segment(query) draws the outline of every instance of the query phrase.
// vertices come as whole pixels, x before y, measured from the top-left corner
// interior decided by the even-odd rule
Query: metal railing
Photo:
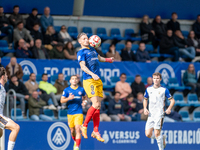
[[[9,98],[11,93],[14,95],[12,95],[14,99],[14,120],[16,120],[16,92],[12,89],[10,89],[7,93],[7,98],[6,102],[7,106],[7,111],[6,116],[9,117]],[[11,115],[12,115],[12,114],[11,113]]]

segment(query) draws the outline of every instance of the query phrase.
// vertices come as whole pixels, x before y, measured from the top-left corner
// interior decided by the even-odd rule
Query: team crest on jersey
[[[82,95],[82,92],[80,91],[77,93],[80,95]]]

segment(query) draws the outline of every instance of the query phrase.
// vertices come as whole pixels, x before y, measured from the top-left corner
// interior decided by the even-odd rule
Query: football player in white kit
[[[3,115],[4,104],[5,102],[6,92],[4,86],[7,81],[7,76],[6,71],[4,67],[0,67],[0,137],[1,137],[3,133],[3,129],[7,129],[11,130],[11,132],[9,136],[8,146],[7,150],[13,150],[18,133],[20,129],[20,126],[13,121],[11,119],[4,116]]]
[[[166,146],[165,140],[165,136],[160,135],[162,127],[164,118],[164,113],[169,114],[171,113],[171,110],[175,103],[175,102],[168,89],[160,85],[162,78],[161,74],[158,72],[157,72],[153,74],[153,82],[154,84],[146,89],[144,96],[143,106],[144,108],[144,114],[147,115],[148,115],[148,117],[145,128],[145,134],[148,138],[152,138],[157,140],[157,145],[158,143],[159,150],[164,150],[164,149]],[[166,111],[164,111],[165,101],[165,100],[167,97],[169,101],[170,99],[170,104]],[[149,101],[149,110],[147,109],[148,99]],[[154,133],[153,131],[154,129]]]

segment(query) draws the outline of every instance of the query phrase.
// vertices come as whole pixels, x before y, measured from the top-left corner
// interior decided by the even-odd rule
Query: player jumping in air
[[[4,116],[3,115],[4,104],[5,102],[6,92],[4,88],[4,86],[7,81],[7,76],[5,68],[1,67],[0,68],[0,137],[1,137],[3,133],[3,129],[7,129],[11,130],[11,132],[9,136],[8,146],[7,150],[13,150],[18,133],[20,129],[20,126],[13,121],[11,119]]]
[[[83,86],[88,96],[91,100],[92,101],[92,105],[89,109],[86,116],[84,123],[81,127],[82,134],[84,138],[88,138],[87,133],[87,128],[89,121],[90,123],[91,118],[93,118],[94,129],[91,135],[92,137],[97,139],[99,141],[104,142],[104,140],[99,133],[98,129],[100,120],[100,113],[101,101],[103,97],[103,86],[102,82],[100,78],[99,62],[108,62],[112,63],[114,60],[114,58],[104,58],[99,55],[98,54],[94,48],[90,47],[89,46],[89,41],[87,35],[84,33],[80,33],[77,38],[77,39],[81,46],[81,50],[77,53],[77,58],[81,68],[83,71]]]
[[[78,79],[76,75],[72,75],[70,81],[71,86],[64,89],[61,99],[61,103],[67,103],[68,109],[68,116],[67,114],[68,120],[68,124],[70,128],[72,137],[74,141],[74,150],[79,150],[79,148],[81,141],[81,137],[80,126],[81,126],[83,122],[82,105],[82,96],[84,101],[87,97],[85,92],[83,88],[78,86]]]
[[[161,86],[160,83],[162,79],[162,77],[160,73],[157,72],[153,74],[153,81],[154,85],[147,88],[144,95],[143,108],[144,106],[144,114],[149,116],[148,117],[147,122],[146,121],[145,133],[148,138],[152,138],[154,139],[156,138],[159,149],[160,150],[164,150],[164,149],[166,146],[165,140],[165,136],[160,135],[162,127],[164,118],[164,113],[170,114],[171,112],[172,107],[174,106],[175,102],[168,89]],[[165,100],[166,96],[170,102],[170,104],[166,111],[164,112]],[[147,102],[149,98],[149,110],[147,110]],[[153,131],[154,129],[154,133]]]

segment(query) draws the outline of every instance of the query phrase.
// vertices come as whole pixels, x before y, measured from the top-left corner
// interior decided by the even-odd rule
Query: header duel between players
[[[103,84],[100,78],[99,62],[108,62],[112,63],[114,60],[114,58],[104,58],[99,55],[93,47],[89,47],[89,40],[86,34],[84,33],[80,33],[77,38],[77,39],[81,46],[81,50],[77,53],[77,58],[81,68],[84,72],[83,73],[83,86],[88,96],[91,100],[92,101],[92,105],[89,109],[86,116],[84,123],[81,127],[82,134],[84,138],[88,138],[87,135],[87,128],[89,121],[93,118],[94,129],[91,135],[92,137],[97,139],[99,141],[104,142],[104,140],[99,133],[98,129],[100,120],[100,115],[101,101],[103,97]]]

